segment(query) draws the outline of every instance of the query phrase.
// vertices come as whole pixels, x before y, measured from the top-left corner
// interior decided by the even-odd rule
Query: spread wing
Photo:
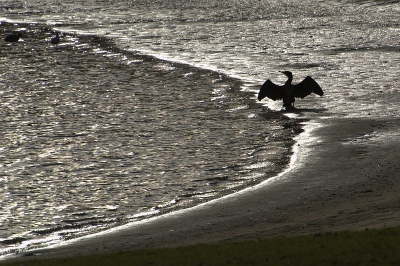
[[[294,85],[293,95],[294,97],[303,98],[312,93],[314,93],[321,96],[324,94],[321,88],[317,82],[309,76],[307,76],[303,81],[298,84]]]
[[[258,95],[258,99],[260,102],[263,98],[267,97],[275,101],[283,98],[283,93],[282,86],[277,85],[268,79],[261,87],[261,88]]]

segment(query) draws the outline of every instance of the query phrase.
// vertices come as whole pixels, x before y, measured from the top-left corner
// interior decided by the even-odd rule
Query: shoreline
[[[275,176],[272,177],[252,186],[243,188],[243,189],[202,203],[186,208],[168,212],[145,219],[121,225],[102,231],[65,241],[61,243],[42,248],[34,249],[25,252],[21,252],[22,256],[23,257],[40,255],[42,251],[57,249],[70,246],[83,241],[90,241],[100,237],[100,238],[117,233],[121,231],[128,230],[152,223],[156,223],[160,220],[168,219],[183,215],[190,215],[190,212],[210,207],[207,205],[217,205],[222,203],[226,200],[234,199],[236,197],[259,189],[275,182],[279,182],[285,174],[292,170],[295,166],[299,149],[297,148],[299,141],[295,140],[299,138],[299,135],[294,138],[296,145],[293,145],[293,153],[287,167],[281,172]],[[310,125],[301,127],[303,131],[300,135],[303,135],[310,132],[310,129],[304,129],[310,127]],[[18,255],[14,254],[10,254],[10,259],[18,258]]]
[[[68,41],[56,47],[49,44],[48,40],[52,35],[52,29],[41,25],[33,25],[24,23],[16,24],[1,22],[3,33],[10,32],[24,27],[24,40],[16,44],[2,44],[2,58],[6,61],[16,61],[15,70],[10,72],[11,67],[7,68],[4,86],[14,86],[23,91],[43,91],[36,89],[35,74],[39,73],[41,78],[45,77],[49,80],[57,79],[63,81],[62,73],[68,73],[67,81],[74,78],[74,73],[66,72],[59,73],[50,66],[54,65],[56,69],[68,69],[76,67],[80,71],[79,65],[65,63],[73,59],[83,64],[88,60],[93,60],[93,66],[107,64],[110,69],[116,69],[120,72],[126,71],[128,77],[135,81],[137,72],[146,71],[148,75],[160,76],[157,65],[164,62],[154,57],[122,51],[118,48],[114,48],[113,43],[109,39],[95,36],[64,36]],[[264,141],[264,137],[269,137],[268,143],[259,147],[271,146],[271,152],[265,155],[271,159],[271,167],[265,170],[266,176],[274,176],[285,168],[290,159],[294,136],[300,132],[299,124],[302,119],[294,120],[289,119],[278,112],[269,112],[251,98],[252,92],[242,91],[242,81],[219,73],[171,62],[166,62],[177,69],[171,74],[182,78],[187,72],[192,74],[182,80],[190,84],[194,83],[188,79],[200,78],[205,80],[206,84],[200,86],[209,92],[211,84],[229,84],[230,90],[234,93],[241,91],[238,100],[244,100],[243,103],[251,107],[252,115],[258,120],[253,123],[258,123],[260,129],[252,132],[260,132],[260,140]],[[133,60],[140,60],[140,62],[126,66],[117,60],[110,61],[97,54],[91,53],[91,48],[101,47],[108,52],[126,55]],[[46,85],[50,92],[62,91],[60,83],[50,82]],[[20,69],[41,69],[45,71],[30,71],[28,76],[20,75],[13,77],[14,73],[19,73]],[[252,184],[247,184],[230,191],[236,191],[260,182],[251,180]],[[180,205],[166,209],[163,213],[181,209]],[[186,206],[193,206],[205,201],[199,201]],[[271,130],[267,123],[272,123],[275,129]],[[224,191],[220,196],[231,195]],[[46,69],[50,73],[50,77],[46,77]],[[83,59],[87,60],[82,62],[82,54],[87,54]],[[30,58],[35,58],[34,64]],[[156,214],[155,220],[161,214]],[[29,245],[30,239],[25,241]],[[31,84],[27,83],[30,77]],[[8,85],[12,80],[14,84]],[[4,63],[3,68],[8,67]],[[19,78],[24,77],[24,81]],[[19,243],[19,238],[15,241]]]
[[[253,239],[343,231],[390,227],[400,225],[400,204],[398,200],[398,192],[400,188],[400,178],[395,177],[400,168],[397,157],[400,148],[396,142],[399,126],[394,118],[382,119],[365,119],[343,118],[330,121],[310,132],[307,145],[300,140],[297,160],[291,171],[285,172],[277,182],[257,186],[242,192],[192,208],[188,211],[178,211],[138,225],[133,225],[111,233],[75,240],[72,244],[28,252],[18,259],[26,259],[73,256],[114,252],[137,249],[182,246],[222,242],[232,242]]]
[[[386,119],[336,118],[323,117],[310,120],[308,124],[315,122],[323,125],[310,132],[310,137],[295,145],[299,156],[291,171],[284,171],[277,182],[266,181],[261,185],[257,185],[233,194],[187,209],[170,213],[128,226],[108,234],[101,233],[75,240],[69,245],[61,245],[53,249],[49,248],[34,250],[19,254],[19,259],[26,259],[52,257],[61,257],[148,248],[183,246],[187,245],[267,238],[277,236],[286,236],[348,230],[357,230],[399,225],[400,210],[397,196],[400,189],[400,181],[396,176],[400,169],[397,157],[399,149],[396,139],[399,127],[394,117]],[[302,121],[297,118],[293,121]]]

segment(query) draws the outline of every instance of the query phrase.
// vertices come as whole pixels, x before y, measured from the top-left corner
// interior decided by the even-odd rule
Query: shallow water
[[[282,84],[286,78],[277,71],[292,70],[295,83],[310,74],[325,91],[324,97],[310,96],[295,103],[299,109],[294,116],[310,119],[328,119],[332,117],[398,117],[400,48],[399,43],[399,1],[265,1],[213,1],[96,1],[95,5],[90,1],[2,1],[0,16],[10,20],[41,24],[32,28],[22,25],[13,27],[28,32],[18,47],[3,44],[1,81],[5,89],[1,93],[2,100],[1,181],[4,185],[2,191],[0,240],[6,253],[46,245],[166,211],[187,207],[259,182],[277,173],[288,161],[295,125],[281,117],[279,112],[269,112],[256,103],[255,96],[261,83],[267,78]],[[52,37],[51,27],[62,32],[62,44],[58,47],[49,46],[45,41],[33,44],[39,37],[47,40]],[[281,103],[265,100],[264,104],[273,110],[280,111]],[[77,36],[72,34],[105,36],[110,39]],[[13,29],[4,27],[4,35]],[[166,60],[157,60],[142,54]],[[16,62],[10,66],[10,58]]]

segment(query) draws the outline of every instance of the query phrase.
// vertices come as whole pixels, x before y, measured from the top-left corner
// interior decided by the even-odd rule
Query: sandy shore
[[[336,119],[327,123],[301,135],[299,139],[297,157],[291,169],[274,180],[243,192],[184,211],[174,213],[124,228],[120,230],[75,241],[63,246],[39,251],[30,254],[29,258],[80,255],[145,248],[166,247],[240,240],[266,238],[276,236],[285,236],[347,230],[357,230],[395,226],[400,224],[400,202],[399,198],[400,184],[400,164],[398,158],[400,147],[398,143],[399,125],[395,119],[374,120],[366,119]]]

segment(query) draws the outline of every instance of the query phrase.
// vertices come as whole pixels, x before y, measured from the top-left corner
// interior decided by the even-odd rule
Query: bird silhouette
[[[51,39],[50,42],[51,44],[56,45],[60,43],[60,39],[59,34],[60,33],[56,32],[56,36]]]
[[[22,36],[22,35],[23,34],[19,33],[16,35],[14,34],[6,36],[4,40],[7,42],[18,42],[19,40]]]
[[[308,76],[301,82],[297,84],[292,84],[293,76],[290,71],[284,71],[280,73],[285,74],[288,78],[284,85],[277,85],[268,79],[261,87],[258,96],[258,100],[260,101],[266,97],[267,97],[275,101],[278,100],[283,99],[283,106],[287,109],[294,108],[295,97],[299,98],[303,98],[313,93],[322,96],[324,93],[319,85],[315,80]]]

